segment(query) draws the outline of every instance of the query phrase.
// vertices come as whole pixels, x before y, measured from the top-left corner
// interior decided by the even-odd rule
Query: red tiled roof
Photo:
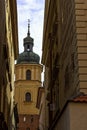
[[[79,96],[78,96],[72,99],[72,101],[77,102],[87,102],[87,95],[81,95]]]

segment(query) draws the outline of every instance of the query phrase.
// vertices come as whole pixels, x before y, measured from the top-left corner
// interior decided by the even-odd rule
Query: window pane
[[[28,102],[31,101],[31,95],[28,91],[25,96],[25,100]]]
[[[28,70],[26,72],[26,78],[27,80],[31,80],[31,72],[32,71]]]

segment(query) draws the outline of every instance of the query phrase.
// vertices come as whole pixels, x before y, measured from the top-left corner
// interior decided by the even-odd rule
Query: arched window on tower
[[[27,92],[25,95],[25,100],[26,102],[30,102],[31,100],[31,93]]]
[[[26,72],[26,80],[31,80],[31,72],[32,71],[28,70]]]

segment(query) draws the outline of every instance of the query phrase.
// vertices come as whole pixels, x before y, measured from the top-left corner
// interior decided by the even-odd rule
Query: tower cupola
[[[39,65],[40,56],[39,58],[39,54],[38,56],[37,54],[33,52],[33,50],[34,42],[33,44],[34,40],[31,36],[30,38],[30,22],[28,19],[28,28],[27,37],[26,37],[23,39],[24,51],[23,53],[19,54],[19,56],[17,60],[17,64],[24,63],[34,63],[34,64],[38,63]]]

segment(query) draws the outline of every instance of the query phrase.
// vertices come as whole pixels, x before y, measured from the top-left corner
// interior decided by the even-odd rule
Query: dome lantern
[[[23,40],[24,44],[23,43],[24,47],[24,51],[33,51],[33,44],[34,46],[33,42],[33,38],[30,37],[30,20],[28,20],[28,29],[27,38],[26,36]]]

